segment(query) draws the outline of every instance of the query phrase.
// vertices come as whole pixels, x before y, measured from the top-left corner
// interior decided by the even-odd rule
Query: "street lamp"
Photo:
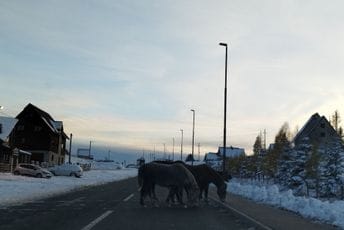
[[[193,166],[194,156],[194,137],[195,123],[195,110],[193,109],[190,110],[193,112],[193,125],[192,140],[192,164]]]
[[[181,129],[180,128],[181,134],[181,160],[182,162],[183,148],[183,131],[185,130]]]
[[[226,153],[226,122],[227,104],[227,61],[228,51],[228,47],[227,43],[219,43],[220,46],[225,46],[226,49],[225,54],[225,79],[224,96],[224,121],[223,138],[223,149],[224,147],[223,156],[223,173],[225,173],[225,169],[226,169],[225,165]]]
[[[0,110],[1,110],[5,107],[2,106],[0,106]]]

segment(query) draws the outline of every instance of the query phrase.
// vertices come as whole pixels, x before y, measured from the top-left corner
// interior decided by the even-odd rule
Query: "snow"
[[[84,171],[83,176],[80,178],[59,176],[55,176],[50,179],[46,179],[12,175],[11,173],[0,173],[0,207],[4,207],[29,202],[40,199],[49,197],[85,187],[99,185],[114,181],[117,181],[137,176],[137,169],[114,169],[110,170],[110,167],[106,167],[107,169]]]
[[[253,201],[267,204],[279,207],[299,214],[304,217],[321,221],[330,224],[332,224],[344,229],[344,201],[337,201],[331,202],[327,201],[323,201],[313,198],[294,196],[291,190],[282,191],[275,185],[270,185],[248,180],[233,179],[229,183],[228,189],[231,193],[239,195],[253,200]]]

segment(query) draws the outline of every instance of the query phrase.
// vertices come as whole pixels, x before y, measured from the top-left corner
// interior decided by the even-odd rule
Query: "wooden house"
[[[50,165],[64,163],[66,152],[66,141],[69,137],[64,133],[62,121],[55,121],[49,114],[30,103],[18,114],[16,118],[18,121],[10,136],[10,140],[9,141],[10,145],[15,147],[32,153],[31,157],[31,161],[46,163]]]
[[[303,140],[308,139],[308,140],[311,144],[320,145],[325,145],[331,142],[331,141],[340,139],[339,135],[338,134],[326,118],[327,117],[321,116],[318,113],[314,113],[309,119],[302,128],[297,134],[294,138],[293,141],[294,146],[301,144]]]
[[[12,148],[9,143],[9,138],[10,134],[14,128],[16,123],[17,123],[17,119],[10,117],[6,117],[0,116],[0,171],[12,171],[13,168],[19,163],[26,163],[30,162],[31,153],[16,148]]]

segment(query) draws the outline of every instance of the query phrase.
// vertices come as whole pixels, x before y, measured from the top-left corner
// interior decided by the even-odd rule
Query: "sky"
[[[344,56],[343,1],[280,1],[276,0],[248,1],[233,0],[219,1],[112,1],[107,0],[69,1],[26,1],[12,0],[0,2],[0,69],[1,115],[16,116],[29,102],[50,113],[54,119],[63,121],[65,133],[72,133],[75,141],[86,147],[91,139],[95,147],[129,149],[141,152],[164,151],[164,144],[168,153],[173,152],[173,137],[175,141],[175,153],[180,151],[181,133],[180,128],[184,130],[184,153],[191,153],[192,121],[191,109],[195,109],[195,144],[200,143],[200,154],[217,151],[223,140],[223,110],[225,49],[218,42],[228,43],[228,84],[227,145],[245,148],[247,153],[251,152],[256,136],[266,128],[268,144],[274,141],[274,137],[284,122],[288,122],[292,130],[303,125],[312,114],[317,112],[328,117],[336,110],[343,114]]]

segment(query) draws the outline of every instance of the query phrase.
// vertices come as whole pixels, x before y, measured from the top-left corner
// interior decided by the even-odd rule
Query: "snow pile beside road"
[[[258,202],[264,203],[276,206],[298,213],[306,218],[310,218],[320,220],[325,222],[331,224],[338,226],[344,229],[344,201],[336,201],[334,202],[322,201],[318,199],[312,198],[294,196],[291,190],[285,191],[279,191],[278,186],[274,185],[266,185],[244,180],[233,179],[229,182],[228,191],[234,194],[240,195]]]
[[[137,176],[137,169],[124,169],[120,170],[93,170],[84,172],[81,178],[59,176],[55,176],[50,179],[35,178],[22,176],[15,176],[9,173],[0,173],[0,207],[10,205],[27,202],[48,197],[73,190],[79,188],[90,186],[103,184],[114,181],[117,181]]]

